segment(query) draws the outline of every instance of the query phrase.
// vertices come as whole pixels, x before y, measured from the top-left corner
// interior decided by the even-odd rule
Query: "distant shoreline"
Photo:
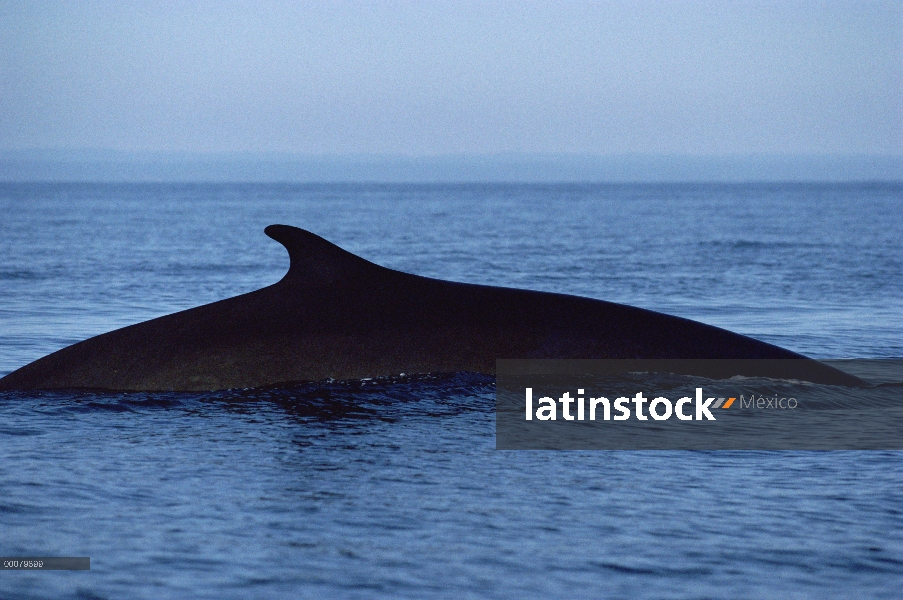
[[[418,156],[369,155],[304,155],[285,153],[207,153],[129,152],[98,150],[0,150],[0,182],[180,182],[241,183],[264,182],[310,183],[666,183],[903,182],[903,156],[871,155],[761,155],[727,156],[628,155],[602,156],[568,154],[517,154]]]

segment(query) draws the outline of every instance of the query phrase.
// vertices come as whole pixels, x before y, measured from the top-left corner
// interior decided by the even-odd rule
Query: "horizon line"
[[[28,150],[0,151],[0,182],[96,182],[367,183],[651,183],[852,182],[894,182],[903,180],[903,156],[890,155],[764,154],[707,156],[654,154],[631,154],[609,155],[542,153],[460,154],[425,156],[373,154],[320,155],[264,152],[205,153],[170,151]]]

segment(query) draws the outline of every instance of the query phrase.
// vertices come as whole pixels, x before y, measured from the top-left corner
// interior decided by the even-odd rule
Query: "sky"
[[[685,1],[653,2],[495,2],[491,1],[367,2],[226,2],[10,2],[0,0],[0,150],[97,149],[131,152],[251,152],[332,155],[366,154],[408,156],[528,154],[729,156],[752,154],[903,155],[903,2]]]

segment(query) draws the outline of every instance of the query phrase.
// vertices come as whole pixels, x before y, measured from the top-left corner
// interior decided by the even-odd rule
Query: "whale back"
[[[793,352],[712,326],[635,307],[567,295],[437,280],[381,267],[347,251],[310,232],[286,225],[269,225],[264,233],[284,246],[290,257],[290,269],[279,282],[259,290],[137,324],[81,341],[18,369],[0,380],[0,389],[93,388],[123,390],[204,390],[272,385],[294,381],[363,378],[383,375],[464,371],[494,373],[497,358],[805,358]],[[825,379],[837,378],[828,367],[820,364]]]

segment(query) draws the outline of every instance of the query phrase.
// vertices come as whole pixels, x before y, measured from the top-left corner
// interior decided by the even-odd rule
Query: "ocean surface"
[[[903,582],[903,452],[495,451],[495,385],[491,377],[460,373],[303,385],[288,389],[187,394],[0,393],[0,556],[91,556],[90,572],[0,572],[0,598],[899,598]],[[451,185],[126,184],[0,184],[0,375],[72,343],[119,327],[253,290],[277,281],[289,267],[286,251],[262,233],[273,222],[304,227],[380,265],[437,278],[583,295],[648,308],[716,325],[819,358],[903,358],[903,184]]]

